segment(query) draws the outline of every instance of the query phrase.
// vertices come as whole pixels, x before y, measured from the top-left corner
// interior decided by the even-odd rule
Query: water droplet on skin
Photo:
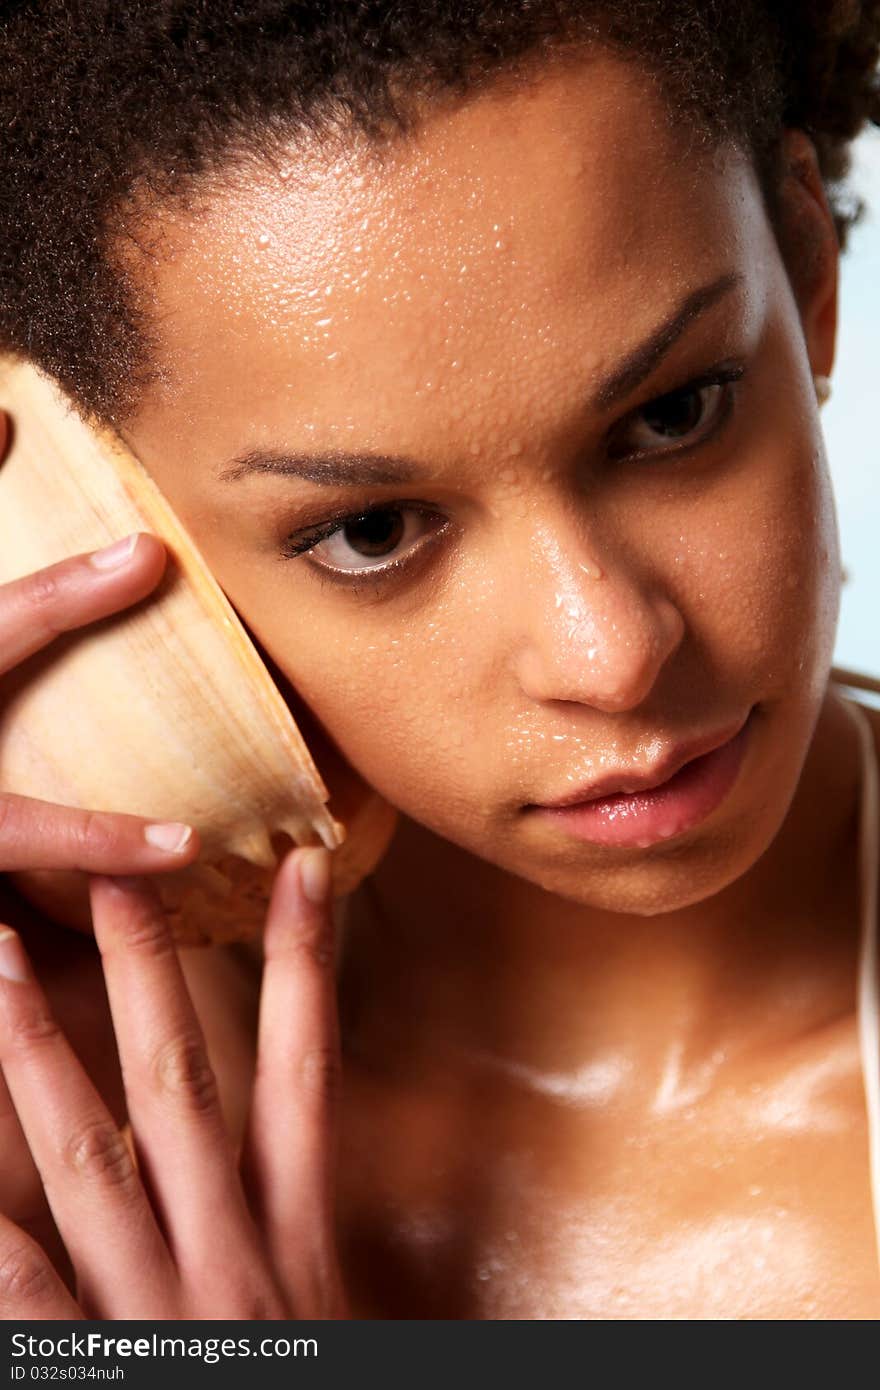
[[[450,362],[450,370],[460,370],[461,366],[461,362],[457,359],[455,359]]]
[[[269,244],[270,238],[268,232],[261,232],[258,237],[258,244],[261,246],[265,246]]]
[[[284,168],[279,171],[279,176],[280,180],[286,182],[290,178],[291,174],[291,170],[288,168]]]
[[[580,563],[580,568],[592,579],[597,581],[604,578],[604,573],[600,567],[594,562],[588,562],[586,563]]]
[[[491,1277],[491,1271],[487,1268],[483,1267],[478,1272],[477,1278],[481,1281],[488,1281]]]

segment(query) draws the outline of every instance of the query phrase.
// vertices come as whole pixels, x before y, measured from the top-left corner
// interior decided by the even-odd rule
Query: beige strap
[[[880,1264],[880,1006],[878,982],[877,908],[878,904],[878,849],[880,845],[880,825],[878,821],[878,774],[876,754],[869,721],[858,704],[846,698],[844,702],[858,729],[862,755],[862,788],[860,822],[861,925],[857,991],[858,1028],[867,1116],[870,1179],[878,1260]]]

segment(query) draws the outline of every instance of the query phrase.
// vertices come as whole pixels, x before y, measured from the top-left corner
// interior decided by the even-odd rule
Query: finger
[[[195,828],[179,823],[150,823],[139,817],[117,813],[80,810],[14,794],[0,795],[0,872],[42,869],[71,869],[100,874],[120,874],[171,871],[195,861],[201,845]]]
[[[9,1093],[4,1077],[0,1074],[0,1150],[3,1166],[2,1214],[15,1223],[36,1240],[58,1270],[66,1277],[70,1274],[69,1261],[48,1206],[40,1177]]]
[[[66,1288],[63,1282],[40,1246],[5,1216],[0,1216],[0,1320],[82,1320],[83,1313]]]
[[[0,1055],[6,1082],[42,1181],[55,1222],[70,1255],[86,1302],[108,1317],[123,1316],[124,1307],[162,1308],[162,1297],[174,1280],[173,1268],[125,1139],[57,1024],[16,933],[6,928],[0,935]]]
[[[47,1214],[42,1185],[4,1078],[0,1074],[0,1151],[3,1161],[3,1182],[2,1205],[4,1215],[19,1224],[25,1224]]]
[[[208,1261],[215,1266],[217,1230],[238,1246],[237,1259],[253,1256],[257,1249],[256,1232],[246,1206],[200,1023],[188,992],[167,919],[152,887],[145,881],[92,878],[91,895],[95,935],[102,956],[107,989],[125,1083],[128,1114],[137,1149],[139,1165],[178,1268],[190,1276]]]
[[[242,1155],[245,1186],[278,1271],[301,1316],[320,1315],[338,1293],[333,1236],[333,1197],[336,1136],[336,1102],[341,1070],[334,965],[333,923],[329,899],[330,856],[326,848],[293,850],[281,865],[273,889],[264,932],[264,967],[260,1003],[256,1072]],[[305,863],[314,899],[306,895],[300,873]]]
[[[137,533],[103,550],[67,559],[0,586],[0,675],[9,670],[46,645],[58,635],[115,613],[142,598],[155,587],[164,570],[166,559],[166,550],[157,538],[147,533]]]

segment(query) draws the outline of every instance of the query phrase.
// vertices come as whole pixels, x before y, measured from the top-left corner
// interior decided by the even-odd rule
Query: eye
[[[694,445],[710,437],[727,419],[733,404],[733,383],[742,378],[745,368],[738,366],[715,370],[709,375],[648,402],[630,415],[613,431],[610,440],[610,452],[613,458],[647,452],[669,452]]]
[[[421,549],[426,537],[436,530],[445,520],[423,505],[391,503],[335,518],[306,532],[288,538],[282,550],[286,557],[308,553],[314,566],[345,582],[347,576],[369,575],[378,578],[385,572],[403,567],[414,550]]]

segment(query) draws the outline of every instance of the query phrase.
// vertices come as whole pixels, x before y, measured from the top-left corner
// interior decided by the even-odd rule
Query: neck
[[[776,1045],[852,1007],[858,932],[857,839],[860,766],[857,734],[836,693],[830,691],[821,710],[795,798],[774,843],[747,873],[713,897],[674,912],[645,916],[613,913],[566,900],[462,850],[405,818],[379,868],[352,901],[342,949],[340,991],[346,1045],[381,1066],[423,1068],[435,1061],[448,1074],[456,1059],[487,1062],[558,1084],[593,1084],[608,1066],[627,1069],[654,1088],[670,1057]]]

